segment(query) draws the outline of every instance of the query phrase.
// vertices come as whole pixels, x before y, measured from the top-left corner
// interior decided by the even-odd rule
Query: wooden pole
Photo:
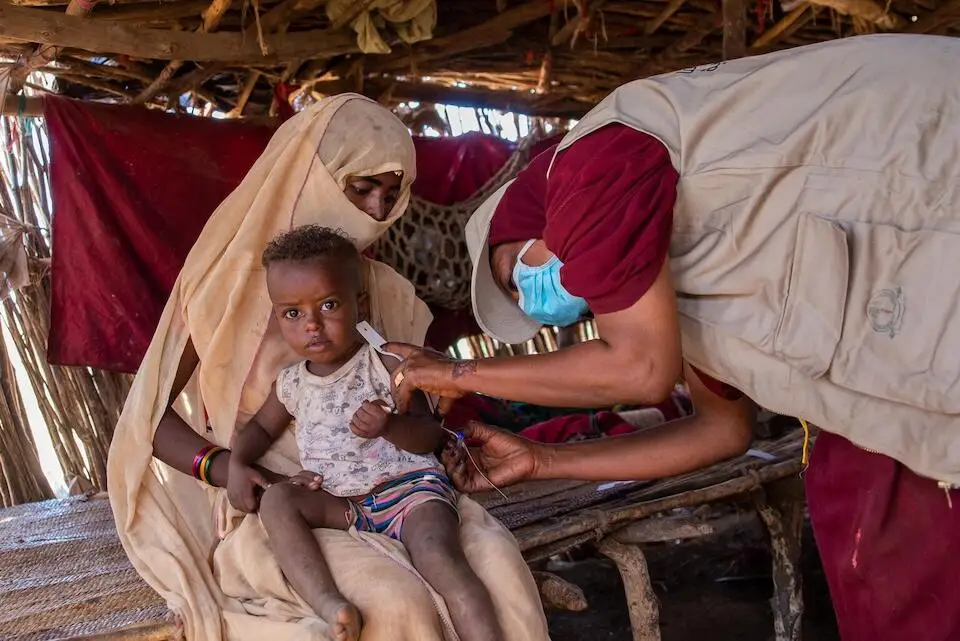
[[[723,26],[722,59],[727,60],[741,58],[746,55],[746,13],[743,0],[722,0]]]
[[[759,49],[774,44],[790,30],[798,27],[811,19],[812,15],[809,3],[802,3],[793,10],[760,36],[757,39],[751,46],[752,49]]]
[[[686,0],[670,0],[658,16],[648,22],[644,29],[644,35],[648,36],[652,35],[683,6]]]
[[[92,52],[119,54],[142,59],[171,60],[188,60],[252,65],[281,63],[300,58],[309,59],[334,56],[358,52],[356,38],[349,34],[330,34],[325,30],[288,33],[271,44],[271,52],[264,57],[256,40],[248,38],[242,33],[201,33],[141,28],[124,23],[90,20],[81,20],[43,10],[10,6],[0,3],[0,37],[29,42],[36,42]]]
[[[13,96],[9,95],[5,97],[0,113],[5,116],[14,116],[18,115],[26,117],[39,117],[43,116],[43,100],[41,96]]]

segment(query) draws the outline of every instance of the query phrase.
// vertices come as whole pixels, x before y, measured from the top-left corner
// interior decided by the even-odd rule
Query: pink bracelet
[[[201,477],[201,465],[205,456],[216,447],[212,445],[207,445],[200,450],[195,456],[192,467],[192,475],[199,480],[203,480]]]

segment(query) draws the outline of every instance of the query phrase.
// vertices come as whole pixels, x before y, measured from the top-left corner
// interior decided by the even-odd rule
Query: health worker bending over
[[[809,507],[844,641],[946,641],[960,638],[960,606],[955,587],[960,564],[960,405],[960,114],[960,38],[874,34],[667,74],[623,85],[592,110],[559,145],[490,199],[469,222],[468,241],[475,264],[473,289],[475,316],[490,335],[512,344],[530,338],[542,324],[567,325],[592,311],[601,338],[543,355],[454,362],[401,344],[386,347],[410,357],[395,380],[401,403],[414,387],[454,398],[469,391],[545,405],[594,407],[623,403],[651,404],[665,398],[681,373],[689,384],[697,413],[667,426],[624,437],[560,446],[538,445],[480,425],[467,431],[480,445],[475,456],[493,482],[502,485],[529,478],[648,479],[683,473],[741,453],[749,444],[756,404],[821,427],[805,482]],[[462,488],[488,487],[469,462],[460,458],[449,465]]]

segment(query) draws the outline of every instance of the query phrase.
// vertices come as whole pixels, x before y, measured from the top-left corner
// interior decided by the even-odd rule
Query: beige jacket
[[[698,368],[738,388],[769,410],[810,420],[862,446],[896,458],[921,475],[960,485],[960,318],[955,318],[960,294],[960,38],[905,35],[874,35],[843,39],[751,58],[690,69],[630,83],[616,90],[587,115],[560,145],[561,149],[605,124],[617,121],[654,136],[666,145],[680,175],[670,259],[678,296],[684,357]]]

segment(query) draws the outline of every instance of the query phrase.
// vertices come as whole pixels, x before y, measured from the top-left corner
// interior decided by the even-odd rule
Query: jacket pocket
[[[905,230],[892,225],[844,221],[850,256],[849,280],[841,337],[829,373],[830,381],[852,390],[939,413],[960,413],[960,318],[957,314],[960,297],[960,234],[932,229]]]
[[[814,379],[823,376],[830,368],[841,340],[850,266],[847,234],[837,223],[811,214],[803,214],[800,218],[783,313],[774,340],[774,352],[797,370]]]

